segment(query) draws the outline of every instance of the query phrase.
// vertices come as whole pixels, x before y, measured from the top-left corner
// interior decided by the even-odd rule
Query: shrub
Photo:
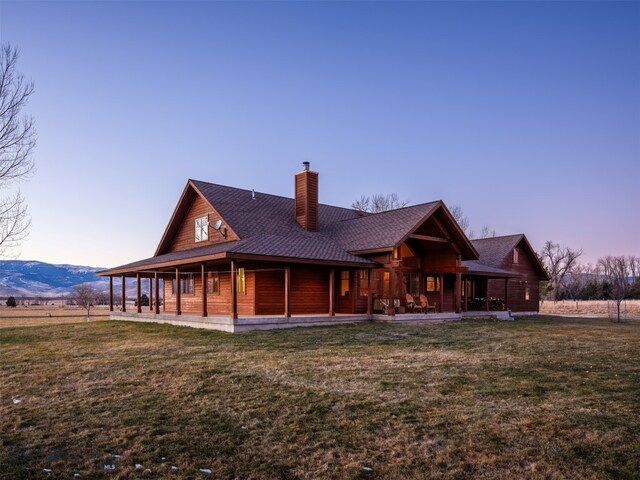
[[[15,297],[11,296],[6,300],[6,305],[9,307],[17,307],[17,303]]]

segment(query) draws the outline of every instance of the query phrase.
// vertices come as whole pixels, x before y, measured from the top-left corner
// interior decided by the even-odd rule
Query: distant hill
[[[103,290],[108,290],[108,278],[97,277],[96,272],[105,269],[100,267],[77,266],[64,264],[58,265],[37,261],[0,260],[0,297],[13,296],[29,296],[57,297],[70,293],[75,285],[86,283],[90,283],[96,288]]]

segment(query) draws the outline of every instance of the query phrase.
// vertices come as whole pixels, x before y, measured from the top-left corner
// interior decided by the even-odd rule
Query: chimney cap
[[[303,167],[304,171],[309,171],[310,167],[310,162],[306,161],[304,162],[303,163]]]

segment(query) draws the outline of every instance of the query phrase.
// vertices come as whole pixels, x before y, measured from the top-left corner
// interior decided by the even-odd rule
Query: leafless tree
[[[475,236],[474,232],[470,229],[470,223],[468,217],[464,213],[463,208],[459,205],[454,205],[450,210],[450,212],[458,224],[460,228],[465,234],[467,237],[472,238]]]
[[[380,193],[372,196],[371,197],[362,195],[361,197],[352,203],[352,208],[361,212],[374,213],[380,213],[386,211],[404,207],[408,204],[408,201],[400,200],[396,193],[384,194]]]
[[[75,286],[72,293],[70,295],[70,299],[74,301],[75,304],[82,308],[86,309],[87,313],[87,320],[89,319],[90,313],[90,309],[97,304],[100,297],[100,291],[88,284],[81,284]]]
[[[640,259],[631,256],[627,257],[623,256],[606,256],[598,260],[598,264],[601,269],[608,286],[610,298],[616,303],[617,321],[620,322],[620,309],[622,301],[630,295],[633,283],[637,280],[637,264]]]
[[[559,289],[563,284],[568,275],[578,266],[577,260],[583,253],[582,249],[578,250],[574,250],[568,247],[553,243],[552,241],[547,241],[544,246],[539,255],[542,262],[545,267],[550,278],[549,283],[550,293],[551,299],[556,301]]]
[[[29,175],[33,168],[32,153],[36,143],[36,133],[33,119],[22,112],[34,90],[33,82],[25,80],[23,75],[16,71],[19,54],[18,50],[7,44],[0,47],[0,192],[9,185]],[[19,191],[14,194],[0,197],[0,255],[4,255],[11,249],[19,245],[25,239],[30,222],[24,200]]]
[[[496,233],[495,229],[490,229],[485,223],[482,228],[479,238],[484,239],[484,238],[495,237]]]

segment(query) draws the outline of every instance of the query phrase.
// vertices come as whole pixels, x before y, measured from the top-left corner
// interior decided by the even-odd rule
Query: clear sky
[[[585,250],[585,260],[592,261],[605,254],[640,254],[640,2],[349,2],[297,3],[275,2],[1,2],[0,7],[0,40],[21,48],[20,70],[35,81],[36,92],[28,108],[38,124],[37,173],[20,187],[29,205],[33,228],[19,258],[108,267],[152,256],[188,177],[287,196],[293,195],[293,175],[306,160],[320,173],[320,201],[345,207],[362,194],[395,192],[413,204],[442,198],[448,205],[462,205],[476,232],[486,223],[499,234],[526,233],[536,250],[548,239]]]

